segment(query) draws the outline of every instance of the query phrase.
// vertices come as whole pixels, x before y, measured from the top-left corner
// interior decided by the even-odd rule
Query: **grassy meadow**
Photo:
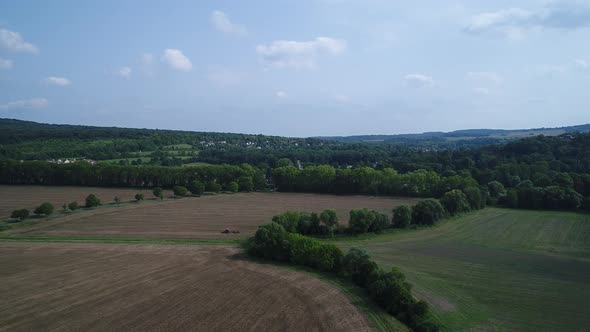
[[[452,219],[432,228],[398,231],[381,235],[355,238],[337,239],[338,245],[344,248],[362,247],[384,268],[395,266],[401,269],[413,285],[416,294],[430,302],[438,318],[447,330],[508,331],[586,331],[590,325],[590,231],[590,215],[565,212],[531,211],[489,208]]]

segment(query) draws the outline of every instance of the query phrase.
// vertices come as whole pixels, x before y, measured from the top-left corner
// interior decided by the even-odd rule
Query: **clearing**
[[[0,242],[0,257],[0,331],[61,330],[78,330],[83,331],[106,330],[143,331],[152,330],[181,331],[193,330],[212,331],[258,331],[263,330],[286,331],[368,331],[373,329],[365,317],[338,288],[306,274],[269,265],[256,263],[243,259],[238,248],[176,245],[147,245],[68,243],[22,243]]]
[[[284,193],[239,193],[166,200],[159,202],[153,201],[116,207],[101,208],[73,213],[69,215],[42,222],[30,227],[23,227],[1,233],[33,236],[129,237],[148,238],[164,238],[169,239],[178,238],[211,239],[241,238],[253,235],[259,225],[270,222],[273,215],[289,210],[308,211],[319,211],[330,208],[336,209],[342,223],[347,223],[350,209],[367,207],[391,215],[392,208],[401,204],[413,204],[417,199],[359,196],[345,196]],[[240,230],[240,234],[220,234],[225,228]]]
[[[336,240],[342,248],[362,247],[384,268],[395,266],[405,273],[418,295],[428,301],[447,330],[518,331],[585,331],[590,325],[590,224],[590,215],[564,212],[530,211],[490,208],[448,220],[435,227],[418,230],[396,231],[388,234]]]

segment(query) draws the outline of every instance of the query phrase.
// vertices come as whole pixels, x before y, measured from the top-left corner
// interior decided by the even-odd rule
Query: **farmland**
[[[32,227],[20,228],[6,233],[40,236],[81,236],[114,237],[167,238],[188,238],[213,239],[252,236],[259,225],[269,222],[273,215],[288,210],[315,211],[331,208],[336,209],[341,222],[346,223],[350,209],[366,207],[390,214],[394,206],[413,203],[416,199],[359,196],[344,196],[286,193],[238,193],[240,194],[205,196],[194,198],[170,199],[159,202],[149,202],[112,208],[101,208],[73,214],[37,224]],[[220,234],[226,228],[240,230],[240,234]]]
[[[339,240],[338,244],[343,248],[356,247],[364,248],[383,267],[399,267],[407,276],[418,296],[425,299],[432,305],[437,316],[448,330],[525,331],[580,331],[590,324],[590,284],[590,215],[564,212],[524,211],[489,208],[447,221],[438,226],[416,231],[401,231],[382,235]]]
[[[50,202],[56,207],[60,207],[62,204],[77,201],[80,206],[84,204],[85,197],[90,194],[95,194],[104,203],[113,202],[113,198],[116,196],[120,197],[122,201],[128,201],[134,199],[135,194],[143,192],[146,198],[152,197],[151,190],[139,189],[105,188],[89,187],[78,187],[38,186],[24,186],[0,185],[0,220],[9,218],[12,210],[23,208],[32,209],[44,202]]]
[[[0,281],[0,312],[0,331],[50,330],[122,330],[135,331],[158,330],[216,330],[233,331],[262,330],[371,331],[370,323],[338,288],[305,274],[276,267],[252,262],[242,258],[238,248],[171,245],[159,245],[31,243],[18,243],[2,242],[0,246]]]

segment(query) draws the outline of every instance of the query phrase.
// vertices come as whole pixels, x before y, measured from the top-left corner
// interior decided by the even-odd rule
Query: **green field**
[[[529,211],[490,208],[447,221],[438,226],[428,229],[400,231],[366,238],[338,240],[338,245],[345,248],[362,246],[382,266],[386,268],[397,266],[406,274],[417,295],[428,300],[446,330],[509,331],[588,331],[590,324],[590,215],[563,212]]]

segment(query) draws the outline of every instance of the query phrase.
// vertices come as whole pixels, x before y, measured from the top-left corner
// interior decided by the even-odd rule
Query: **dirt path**
[[[15,243],[0,243],[0,331],[59,330],[103,331],[108,330],[143,331],[165,330],[171,331],[371,331],[369,323],[348,298],[333,286],[305,274],[243,260],[239,249],[231,247],[210,247],[175,245],[79,244],[65,243]]]

